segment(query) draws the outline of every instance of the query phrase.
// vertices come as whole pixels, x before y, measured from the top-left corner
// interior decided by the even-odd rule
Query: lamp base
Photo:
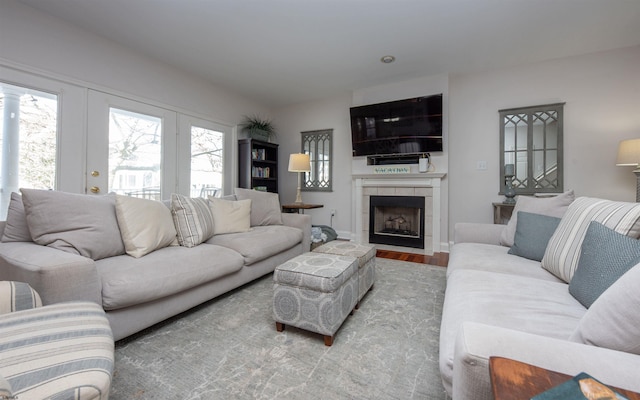
[[[301,189],[299,185],[297,188],[297,190],[296,199],[294,203],[297,204],[303,204],[301,196]]]
[[[505,199],[503,202],[505,204],[515,204],[516,202],[515,198],[516,194],[512,184],[512,176],[507,176],[506,179],[507,180],[504,191]]]

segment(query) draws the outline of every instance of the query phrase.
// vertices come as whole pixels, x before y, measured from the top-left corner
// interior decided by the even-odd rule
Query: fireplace
[[[383,244],[406,247],[424,249],[425,219],[425,198],[420,196],[370,196],[369,225],[369,243]]]

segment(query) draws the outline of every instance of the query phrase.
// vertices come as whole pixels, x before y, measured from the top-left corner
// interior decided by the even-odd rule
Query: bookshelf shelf
[[[239,187],[260,190],[277,193],[278,191],[278,145],[274,143],[266,142],[254,139],[240,139],[238,143]]]

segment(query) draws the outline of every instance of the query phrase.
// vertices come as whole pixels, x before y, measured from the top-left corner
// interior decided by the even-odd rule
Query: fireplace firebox
[[[369,229],[369,243],[383,244],[424,249],[425,198],[418,196],[370,196]]]

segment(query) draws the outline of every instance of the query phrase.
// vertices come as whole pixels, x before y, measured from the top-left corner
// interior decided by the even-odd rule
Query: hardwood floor
[[[410,262],[421,263],[445,267],[448,265],[449,253],[435,253],[433,256],[408,253],[391,251],[385,250],[377,250],[376,256],[378,257],[406,261]]]

